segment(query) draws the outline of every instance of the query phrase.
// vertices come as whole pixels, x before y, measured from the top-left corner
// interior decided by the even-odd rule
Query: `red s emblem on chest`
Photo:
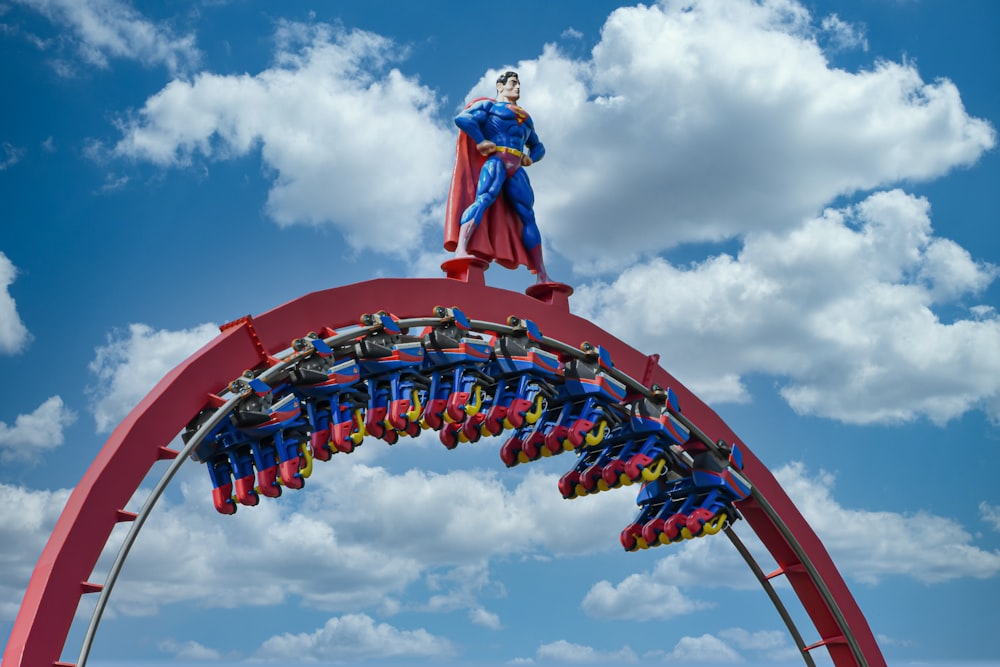
[[[509,103],[505,106],[514,113],[518,124],[523,124],[524,121],[528,119],[529,115],[524,109],[514,104]]]

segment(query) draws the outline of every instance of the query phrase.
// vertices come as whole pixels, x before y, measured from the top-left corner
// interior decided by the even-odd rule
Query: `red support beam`
[[[267,361],[307,332],[356,324],[361,313],[386,310],[402,318],[430,315],[436,305],[459,306],[473,319],[503,323],[510,314],[534,320],[546,336],[572,344],[588,341],[608,349],[617,368],[628,374],[677,391],[684,415],[713,440],[739,441],[719,416],[661,367],[650,368],[650,357],[632,348],[590,322],[569,312],[569,290],[529,287],[530,296],[486,286],[478,266],[448,273],[464,279],[381,279],[311,293],[255,317],[239,321],[168,374],[118,426],[74,490],[34,570],[3,656],[2,667],[47,667],[58,662],[82,593],[81,582],[87,582],[115,523],[126,519],[120,513],[154,463],[177,452],[166,447],[213,394],[245,370]],[[885,667],[885,662],[864,617],[822,544],[766,467],[744,446],[745,473],[801,545],[833,599],[833,608],[800,563],[800,559],[780,529],[753,499],[741,504],[740,510],[786,574],[837,666]],[[857,641],[864,662],[857,661],[849,645],[836,641],[844,635],[836,616],[840,615]]]

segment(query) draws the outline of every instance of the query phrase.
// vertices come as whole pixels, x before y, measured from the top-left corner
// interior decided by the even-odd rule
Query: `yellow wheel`
[[[349,438],[355,446],[356,445],[360,444],[363,440],[366,434],[366,430],[364,420],[364,416],[361,409],[359,408],[355,410],[354,419],[356,429],[352,431],[352,432]]]
[[[418,392],[414,389],[412,392],[412,402],[413,408],[408,412],[404,414],[410,422],[415,422],[420,418],[423,408],[420,402]]]
[[[607,424],[605,420],[600,420],[592,431],[588,432],[585,436],[585,440],[586,444],[591,446],[599,444],[605,437],[607,429]]]
[[[724,512],[716,516],[709,522],[704,525],[703,534],[714,535],[721,531],[727,520],[727,514]]]
[[[313,469],[313,462],[314,458],[310,448],[306,443],[302,443],[300,447],[305,463],[300,467],[299,471],[303,478],[309,478]]]
[[[474,385],[473,397],[471,402],[465,406],[465,412],[467,417],[473,416],[479,412],[482,406],[483,400],[483,389],[479,384]]]
[[[525,413],[525,422],[528,424],[532,424],[536,423],[543,413],[545,408],[545,400],[543,396],[537,395],[531,410]]]
[[[663,459],[658,459],[651,467],[642,469],[641,473],[642,479],[648,482],[653,481],[663,474],[664,469],[666,466],[666,461]]]

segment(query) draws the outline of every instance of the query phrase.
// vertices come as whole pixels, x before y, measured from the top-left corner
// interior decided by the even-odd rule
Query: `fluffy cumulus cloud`
[[[290,655],[306,662],[328,662],[332,660],[361,660],[369,658],[404,657],[422,657],[447,658],[455,652],[449,640],[433,635],[422,628],[415,630],[401,630],[386,623],[376,624],[371,617],[361,614],[351,614],[329,619],[323,627],[311,633],[285,634],[273,637],[265,641],[257,652],[257,657],[263,659],[283,659]]]
[[[634,663],[638,662],[638,657],[632,649],[627,646],[615,651],[605,651],[596,649],[592,647],[569,642],[562,640],[542,645],[537,651],[537,661],[542,664],[552,663],[553,662],[579,664],[605,664]]]
[[[801,464],[791,464],[775,471],[776,477],[832,556],[842,574],[848,579],[873,584],[891,576],[904,576],[930,585],[965,578],[987,579],[1000,573],[1000,552],[976,547],[972,535],[953,519],[922,511],[911,515],[884,511],[856,509],[844,506],[834,495],[834,479],[826,473],[812,474]],[[734,548],[723,538],[691,540],[664,550],[664,555],[650,570],[631,574],[618,582],[600,581],[593,585],[581,602],[585,612],[594,617],[621,620],[665,619],[711,607],[709,603],[689,596],[710,586],[744,590],[759,590],[759,584]],[[777,660],[790,649],[774,635],[733,629],[710,638],[688,638],[688,644],[675,648],[675,658],[691,644],[706,643],[762,653]],[[735,530],[759,563],[772,561],[763,544],[744,524],[736,523]],[[672,582],[698,581],[692,592]],[[985,520],[990,521],[989,505],[980,508]]]
[[[678,586],[651,580],[647,576],[632,574],[615,586],[604,579],[592,587],[583,599],[582,606],[585,612],[595,617],[633,620],[666,619],[687,614],[712,607],[710,603],[690,599],[683,594]]]
[[[682,637],[671,651],[664,658],[668,661],[676,661],[688,664],[702,664],[719,663],[730,664],[743,661],[742,657],[721,639],[710,634],[705,634],[697,637],[689,636]]]
[[[159,650],[170,654],[183,661],[217,661],[223,658],[221,653],[215,650],[193,641],[180,642],[172,639],[168,639],[160,642],[158,645]]]
[[[21,351],[30,339],[30,334],[18,314],[16,303],[9,291],[9,287],[14,281],[17,275],[17,269],[7,256],[0,251],[0,353],[13,354]]]
[[[589,60],[572,60],[549,46],[539,58],[518,63],[523,84],[522,97],[548,150],[545,159],[529,173],[541,195],[536,206],[548,241],[583,270],[622,265],[625,259],[686,242],[735,238],[753,230],[778,230],[797,225],[839,196],[910,180],[930,179],[973,162],[996,142],[992,126],[966,113],[955,85],[945,79],[926,84],[913,65],[880,61],[864,71],[850,72],[831,66],[820,43],[863,46],[861,32],[836,17],[814,17],[795,0],[666,0],[654,5],[619,8],[609,16]],[[474,87],[474,94],[492,93],[492,71]]]
[[[952,518],[939,516],[922,511],[912,514],[862,510],[846,507],[833,497],[834,478],[826,473],[810,476],[802,464],[793,464],[775,471],[776,477],[804,517],[816,532],[844,575],[866,583],[874,583],[891,576],[906,576],[928,584],[941,583],[964,577],[986,579],[1000,574],[1000,551],[981,549],[973,544],[973,536]]]
[[[476,561],[495,553],[510,553],[537,548],[558,556],[568,556],[603,549],[608,546],[607,536],[615,536],[634,513],[634,495],[626,491],[607,494],[600,502],[566,501],[557,492],[557,476],[531,470],[512,491],[493,472],[457,471],[442,474],[413,470],[394,476],[381,467],[354,467],[351,473],[338,481],[336,498],[317,498],[324,506],[343,509],[339,524],[347,537],[377,543],[397,542],[400,546],[396,550],[424,561],[439,560],[444,552],[456,563]],[[352,507],[366,507],[365,513],[347,511]],[[428,517],[434,516],[433,529],[429,529]]]
[[[61,50],[71,48],[84,63],[103,69],[108,68],[110,59],[135,60],[147,66],[164,66],[171,72],[183,71],[196,64],[200,57],[193,34],[179,35],[168,25],[155,23],[144,16],[127,2],[119,0],[14,0],[15,4],[22,5],[42,14],[62,32],[52,40],[37,37],[33,40],[38,46],[60,52],[60,59],[55,63],[61,73],[70,74],[75,71],[74,63],[61,57]]]
[[[0,421],[0,462],[5,463],[25,462],[30,463],[38,462],[46,452],[64,443],[64,430],[76,420],[76,414],[65,406],[60,396],[52,396],[31,413],[18,415],[12,425]]]
[[[928,202],[896,190],[876,193],[853,207],[828,211],[793,230],[751,233],[736,257],[724,253],[686,267],[658,259],[630,268],[611,283],[596,282],[578,289],[575,307],[641,348],[663,353],[663,365],[710,402],[748,400],[742,377],[755,372],[784,378],[781,393],[796,411],[857,423],[907,421],[923,416],[941,424],[975,407],[993,402],[1000,389],[1000,320],[990,307],[967,307],[996,278],[996,267],[977,261],[955,243],[933,235]],[[959,306],[958,317],[946,322],[934,310]]]
[[[538,58],[520,62],[524,100],[549,150],[544,161],[529,172],[541,196],[537,205],[548,242],[583,270],[620,267],[633,258],[686,242],[740,237],[749,231],[792,227],[837,197],[907,180],[929,179],[973,162],[996,141],[992,126],[966,114],[956,87],[947,79],[926,83],[911,63],[880,62],[855,73],[832,67],[823,49],[865,48],[863,31],[834,15],[814,17],[795,0],[665,2],[617,9],[607,19],[599,42],[586,59],[573,59],[549,45]],[[245,155],[256,149],[275,176],[266,210],[279,224],[332,224],[357,248],[383,248],[387,234],[398,240],[397,248],[415,244],[423,226],[438,223],[452,155],[453,133],[434,91],[389,66],[406,54],[389,39],[365,31],[288,23],[279,28],[274,66],[254,75],[201,74],[172,82],[121,123],[122,136],[112,153],[165,166]],[[380,156],[390,151],[407,170],[403,179],[388,179]],[[494,95],[495,70],[487,72],[468,95]]]
[[[754,653],[774,661],[785,660],[794,660],[800,657],[798,650],[791,642],[788,633],[777,630],[750,632],[742,628],[730,628],[719,632],[720,639],[739,650]]]
[[[745,662],[747,658],[770,662],[791,661],[798,657],[797,649],[788,642],[787,634],[776,631],[750,632],[739,627],[719,631],[718,636],[710,634],[681,637],[670,651],[651,651],[639,656],[628,646],[615,650],[603,650],[562,640],[540,646],[534,658],[520,658],[511,664],[545,664],[556,663],[589,664],[593,663],[614,664],[643,662],[653,664],[669,663],[694,664],[732,664]]]
[[[0,483],[0,507],[5,508],[0,514],[0,544],[9,545],[0,551],[0,619],[12,619],[16,614],[33,568],[70,494],[69,489],[36,491]]]
[[[96,377],[96,382],[88,391],[93,402],[93,410],[98,432],[108,432],[174,367],[218,334],[217,326],[207,323],[184,331],[156,330],[146,324],[131,324],[127,332],[116,332],[108,336],[108,345],[95,349],[95,357],[88,367]]]
[[[594,584],[584,596],[581,605],[584,612],[595,618],[634,621],[650,619],[668,619],[712,608],[715,604],[694,597],[677,582],[698,582],[698,591],[711,587],[722,587],[743,590],[759,590],[759,584],[728,540],[717,537],[689,541],[659,549],[663,554],[651,570],[630,574],[617,583],[601,580]],[[740,535],[747,534],[743,541],[756,552],[762,548],[751,532],[740,530]]]
[[[420,580],[431,593],[427,601],[406,603],[405,610],[438,613],[466,610],[471,623],[496,629],[502,620],[487,609],[481,600],[504,595],[501,587],[490,579],[488,563],[494,558],[518,554],[566,556],[614,548],[614,536],[633,514],[633,495],[626,491],[607,494],[600,502],[564,501],[558,492],[554,474],[530,473],[509,489],[490,471],[456,471],[441,475],[413,470],[398,475],[360,461],[365,449],[379,446],[366,443],[358,453],[317,467],[302,494],[287,492],[280,502],[265,500],[256,508],[242,508],[235,517],[221,521],[211,508],[204,470],[190,465],[181,474],[182,499],[162,499],[129,557],[129,578],[118,583],[111,604],[117,614],[140,615],[154,614],[160,604],[180,603],[229,608],[273,605],[291,601],[330,612],[360,613],[380,604],[379,613],[396,613],[405,607],[393,601]],[[337,563],[337,567],[286,568],[290,547],[302,563]],[[228,553],[228,567],[219,568],[216,555]],[[168,566],[180,559],[187,564],[182,572]],[[117,546],[112,543],[106,555],[113,555]]]
[[[282,226],[295,223],[334,225],[355,248],[391,250],[415,245],[432,208],[445,196],[455,139],[437,118],[437,103],[434,92],[388,65],[402,53],[390,40],[361,30],[345,31],[325,25],[306,26],[288,23],[280,27],[274,66],[255,75],[219,75],[204,72],[189,80],[175,80],[145,103],[142,109],[121,124],[122,136],[113,153],[166,166],[184,166],[197,159],[224,159],[257,150],[275,176],[267,201],[267,213]],[[392,155],[392,169],[387,168],[385,155]]]

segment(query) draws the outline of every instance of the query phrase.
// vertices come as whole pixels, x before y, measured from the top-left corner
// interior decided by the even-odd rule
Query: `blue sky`
[[[269,309],[307,292],[381,276],[440,276],[442,213],[456,131],[450,119],[467,98],[490,92],[497,70],[515,67],[547,156],[530,170],[551,275],[577,288],[570,307],[649,354],[710,403],[775,473],[827,546],[864,610],[890,664],[1000,664],[993,625],[1000,597],[1000,314],[996,128],[1000,114],[1000,9],[987,2],[690,0],[634,7],[613,2],[548,2],[511,9],[466,2],[269,3],[249,1],[2,0],[0,6],[3,102],[0,111],[0,372],[5,378],[0,416],[0,542],[0,636],[7,637],[30,572],[67,496],[115,426],[163,374],[234,318]],[[565,460],[505,470],[493,442],[448,451],[426,436],[390,450],[379,443],[317,469],[305,490],[225,518],[212,511],[206,471],[188,465],[144,530],[110,604],[90,664],[225,665],[277,661],[289,651],[320,664],[583,664],[598,662],[742,665],[800,664],[776,613],[723,537],[626,555],[616,537],[633,512],[630,490],[567,502],[554,489]],[[521,291],[531,276],[492,268],[489,284]],[[736,530],[758,554],[762,548],[744,523]],[[80,629],[76,627],[63,657],[75,661]]]

